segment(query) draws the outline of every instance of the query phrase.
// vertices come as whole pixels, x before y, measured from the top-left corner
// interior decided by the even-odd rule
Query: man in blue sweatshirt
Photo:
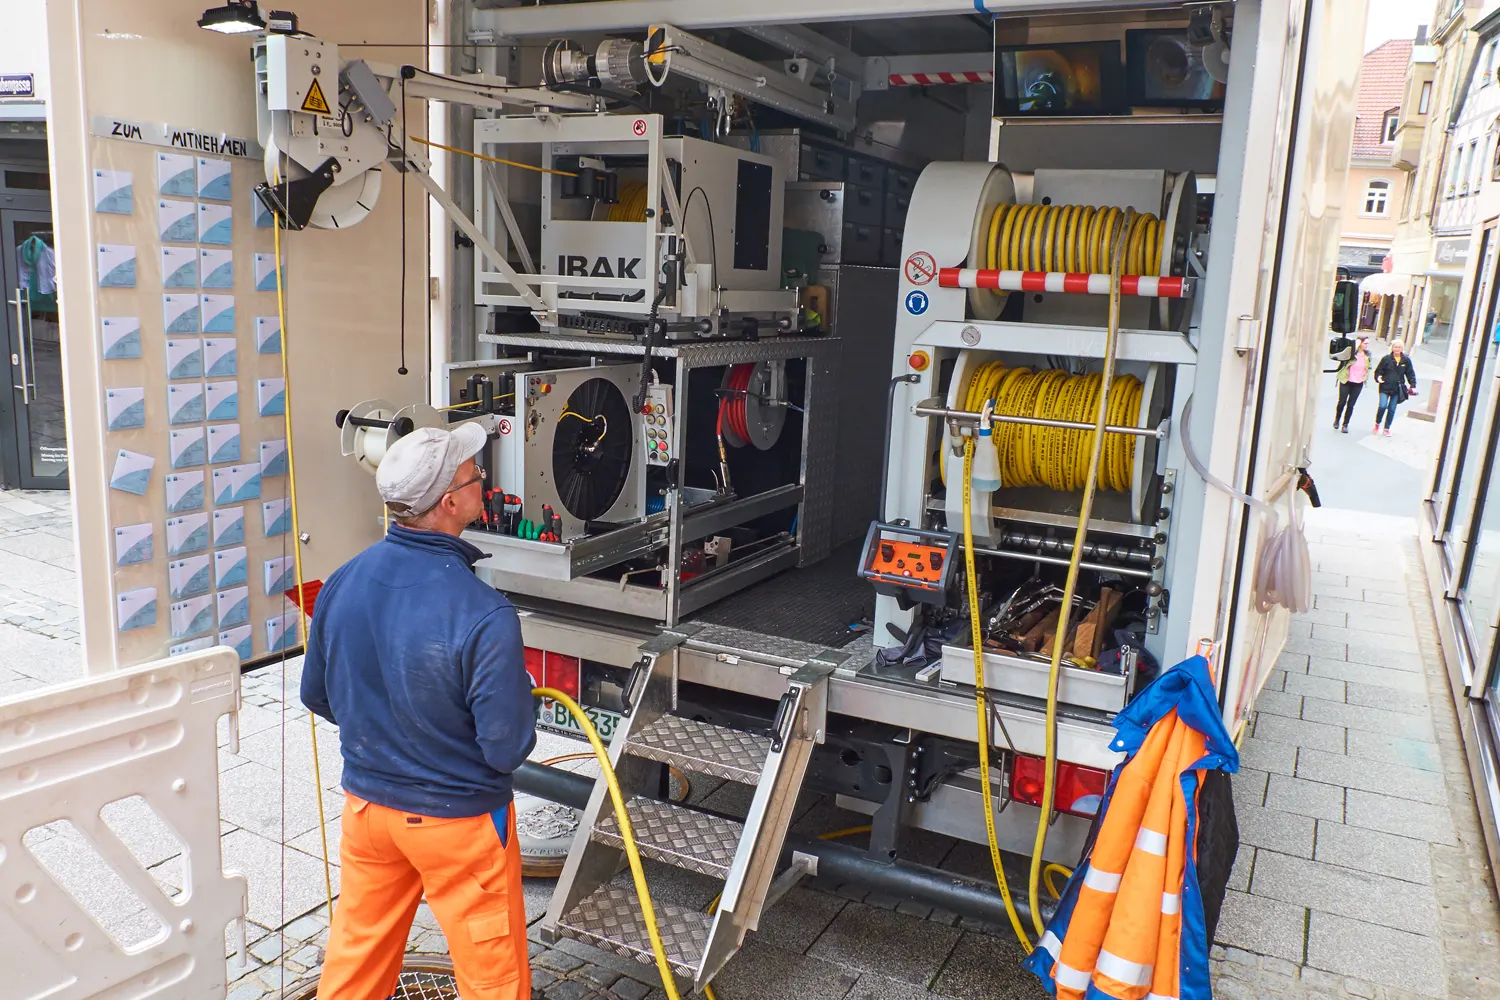
[[[481,511],[483,470],[474,462],[487,437],[476,423],[452,430],[422,428],[395,442],[378,467],[377,487],[395,521],[384,539],[332,573],[316,599],[300,689],[306,707],[340,727],[345,797],[340,854],[343,879],[318,992],[319,1000],[385,1000],[396,987],[413,915],[424,894],[446,936],[460,994],[466,1000],[522,1000],[531,996],[525,921],[510,777],[535,744],[533,701],[516,612],[503,595],[477,578],[471,568],[484,554],[458,535]]]

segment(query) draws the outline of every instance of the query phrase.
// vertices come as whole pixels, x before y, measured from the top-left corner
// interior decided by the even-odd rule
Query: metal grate
[[[808,644],[816,649],[844,646],[859,634],[848,630],[851,624],[873,614],[875,596],[871,585],[857,575],[863,544],[861,540],[842,546],[816,565],[787,570],[691,615],[691,621],[728,627]]]
[[[741,823],[667,803],[636,797],[626,803],[641,855],[676,867],[723,879],[728,877],[743,830]],[[625,848],[616,817],[612,811],[601,815],[592,834],[595,841],[619,849]]]
[[[406,961],[399,978],[397,987],[389,1000],[460,1000],[451,963],[445,960],[432,958],[411,958]],[[287,990],[283,1000],[315,1000],[319,982],[318,976],[314,975],[295,984]]]

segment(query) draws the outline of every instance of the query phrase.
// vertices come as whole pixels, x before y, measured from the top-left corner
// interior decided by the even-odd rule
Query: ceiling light
[[[199,27],[227,34],[236,34],[266,31],[266,25],[259,13],[254,0],[228,0],[224,5],[207,9],[197,23]]]

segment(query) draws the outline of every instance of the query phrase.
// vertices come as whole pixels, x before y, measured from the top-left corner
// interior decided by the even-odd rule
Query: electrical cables
[[[617,203],[611,205],[603,221],[616,222],[647,222],[648,188],[646,182],[638,180],[623,180],[620,185]]]
[[[1109,271],[1116,248],[1123,250],[1123,274],[1161,276],[1162,243],[1166,229],[1158,216],[1110,207],[1005,204],[996,207],[987,226],[987,269],[1002,270],[1101,273]]]

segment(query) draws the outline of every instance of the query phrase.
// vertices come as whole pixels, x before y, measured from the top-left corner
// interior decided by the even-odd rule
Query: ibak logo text
[[[641,263],[641,258],[637,257],[631,258],[617,257],[612,270],[610,258],[601,256],[592,261],[587,257],[579,255],[559,255],[558,259],[557,274],[568,276],[611,277],[639,279],[636,269]]]

